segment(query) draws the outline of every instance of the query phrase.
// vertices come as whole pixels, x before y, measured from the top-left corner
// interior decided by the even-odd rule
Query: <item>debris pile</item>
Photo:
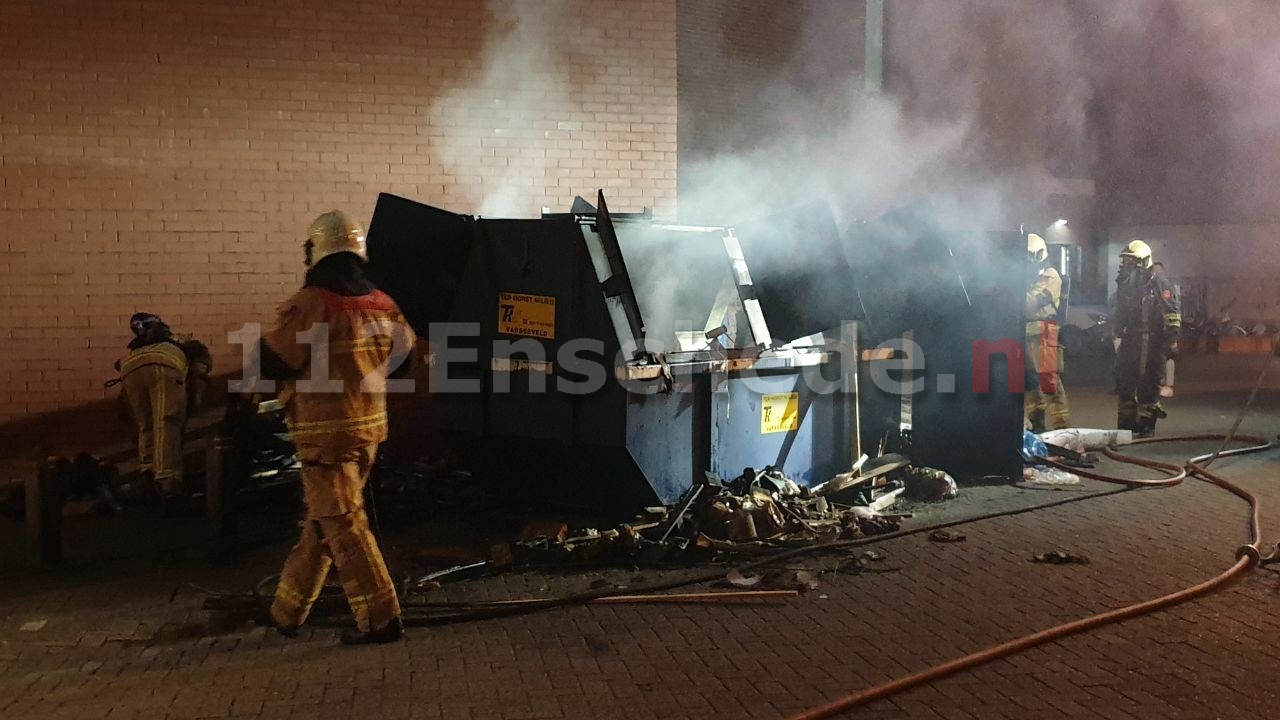
[[[709,473],[704,482],[694,486],[672,507],[647,508],[645,514],[607,531],[589,527],[573,533],[564,523],[530,524],[510,548],[516,565],[576,562],[602,562],[621,561],[640,563],[713,560],[726,555],[759,555],[777,548],[803,546],[897,532],[904,516],[883,512],[903,493],[920,500],[937,501],[957,496],[955,480],[940,470],[911,466],[903,455],[887,455],[869,463],[864,456],[854,469],[814,488],[803,488],[778,468],[746,468],[739,476],[727,482]]]

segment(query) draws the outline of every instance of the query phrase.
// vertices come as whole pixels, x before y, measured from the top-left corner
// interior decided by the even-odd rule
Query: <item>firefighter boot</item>
[[[404,629],[402,619],[396,616],[387,626],[379,630],[372,630],[368,632],[362,632],[355,628],[346,630],[341,637],[341,642],[346,645],[383,644],[396,642],[402,639],[404,634]]]

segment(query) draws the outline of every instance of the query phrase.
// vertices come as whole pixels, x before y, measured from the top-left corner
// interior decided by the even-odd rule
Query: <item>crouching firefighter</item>
[[[288,430],[299,456],[306,509],[300,539],[287,556],[270,610],[271,619],[282,634],[292,637],[306,620],[331,567],[335,567],[357,625],[342,636],[343,644],[394,642],[403,636],[401,611],[395,587],[366,515],[363,494],[380,444],[387,436],[386,397],[389,368],[392,380],[408,371],[414,337],[397,305],[365,277],[364,231],[343,212],[333,211],[320,215],[310,226],[305,247],[307,270],[304,287],[280,306],[275,324],[259,344],[262,377],[283,381],[279,397],[285,405]]]
[[[1174,286],[1163,274],[1152,272],[1152,250],[1142,240],[1132,240],[1120,253],[1121,265],[1116,279],[1115,312],[1115,330],[1121,342],[1117,351],[1115,372],[1118,401],[1117,428],[1132,430],[1137,437],[1153,436],[1157,420],[1168,416],[1159,401],[1160,384],[1166,360],[1177,357],[1181,319],[1179,303]]]
[[[1065,313],[1064,277],[1048,262],[1048,252],[1045,240],[1035,233],[1027,235],[1028,260],[1038,272],[1026,296],[1026,342],[1025,355],[1028,367],[1028,385],[1024,397],[1024,413],[1026,421],[1034,432],[1069,427],[1070,419],[1066,391],[1061,375],[1064,359],[1059,340],[1059,321]]]
[[[211,366],[209,351],[200,341],[178,339],[160,317],[150,313],[138,312],[131,317],[129,326],[134,338],[128,344],[128,355],[115,363],[123,389],[122,395],[138,433],[139,467],[148,486],[153,479],[163,498],[172,498],[183,493],[183,435],[188,415],[198,409],[191,395],[193,389],[206,383]]]

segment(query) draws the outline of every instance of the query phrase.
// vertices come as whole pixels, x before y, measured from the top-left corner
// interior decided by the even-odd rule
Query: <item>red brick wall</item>
[[[661,214],[674,214],[676,179],[676,0],[475,1],[441,0],[301,0],[200,2],[164,0],[0,0],[0,228],[6,311],[0,321],[0,425],[104,399],[102,385],[127,338],[126,318],[137,309],[159,313],[178,331],[193,333],[211,344],[219,371],[236,366],[238,349],[225,336],[248,321],[262,321],[300,281],[303,232],[314,214],[337,207],[367,222],[377,193],[386,190],[462,212],[534,216],[543,205],[565,210],[574,196],[604,188],[620,211],[652,206]]]

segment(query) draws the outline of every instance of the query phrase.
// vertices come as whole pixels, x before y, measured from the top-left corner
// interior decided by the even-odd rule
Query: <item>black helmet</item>
[[[135,336],[140,336],[152,329],[164,325],[160,317],[151,313],[139,312],[133,315],[130,320],[130,328]]]

